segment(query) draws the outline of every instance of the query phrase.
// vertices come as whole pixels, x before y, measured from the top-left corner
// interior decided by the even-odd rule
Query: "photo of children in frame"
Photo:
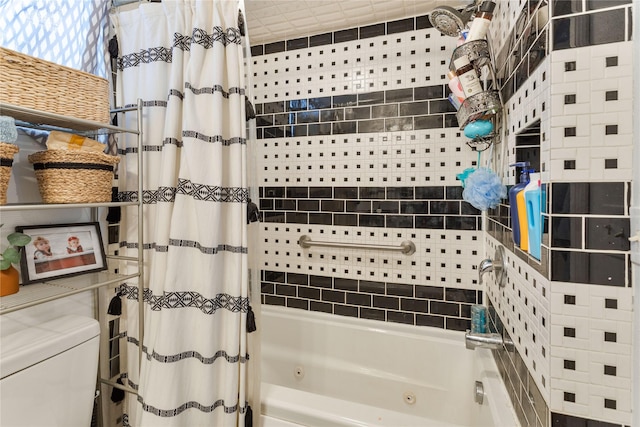
[[[68,244],[66,249],[68,254],[73,254],[83,252],[83,248],[80,244],[80,241],[78,237],[74,236],[70,236],[67,240]]]
[[[35,249],[33,257],[34,257],[34,260],[43,260],[49,257],[53,256],[50,245],[49,240],[41,236],[37,236],[32,242],[36,249]]]
[[[102,240],[98,223],[83,223],[81,224],[47,225],[35,227],[16,227],[16,229],[32,237],[32,243],[23,251],[22,262],[22,270],[23,284],[32,283],[54,278],[82,274],[106,269],[106,258],[104,253]]]

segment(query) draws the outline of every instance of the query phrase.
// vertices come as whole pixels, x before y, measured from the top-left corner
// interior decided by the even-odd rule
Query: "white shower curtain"
[[[124,286],[128,363],[125,384],[138,390],[138,396],[128,395],[123,425],[140,426],[244,426],[247,407],[246,375],[248,362],[246,324],[249,305],[246,224],[246,153],[245,94],[242,43],[238,20],[240,4],[237,0],[173,0],[160,3],[142,3],[136,10],[118,12],[111,17],[119,45],[117,85],[117,105],[134,105],[139,97],[143,102],[144,224],[145,277],[144,292],[144,331],[140,372],[136,367],[140,342],[138,335],[137,290],[133,283]],[[128,138],[119,175],[120,197],[125,200],[137,198],[137,155],[134,138]],[[134,255],[138,246],[136,209],[125,208],[121,229],[121,246],[123,254]],[[127,114],[127,128],[135,125],[135,114]]]

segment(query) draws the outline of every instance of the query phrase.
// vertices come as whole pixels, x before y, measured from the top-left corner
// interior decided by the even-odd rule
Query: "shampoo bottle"
[[[469,32],[469,29],[465,29],[460,31],[460,35],[457,42],[457,46],[459,46],[465,43]]]
[[[531,179],[529,184],[525,187],[524,192],[526,207],[528,230],[529,247],[528,250],[530,255],[539,260],[541,257],[542,223],[542,194],[539,174],[531,174]]]
[[[462,56],[454,60],[454,65],[456,68],[456,74],[459,80],[463,90],[465,98],[474,95],[483,91],[483,90],[476,71],[474,67],[469,60],[467,56]]]
[[[459,79],[455,72],[451,71],[448,74],[449,81],[448,85],[450,89],[452,94],[456,97],[459,104],[463,104],[465,97],[464,92]]]
[[[449,102],[451,103],[456,110],[456,111],[459,110],[462,104],[459,99],[460,98],[456,97],[453,93],[450,93],[448,97]]]
[[[487,33],[488,28],[491,21],[496,4],[492,1],[487,0],[480,5],[478,12],[472,21],[466,41],[472,41],[482,39],[484,39]]]
[[[519,214],[518,216],[518,220],[520,236],[520,249],[524,251],[528,251],[529,247],[528,226],[528,220],[526,208],[525,196],[525,192],[526,186],[516,193],[516,209]],[[531,172],[534,170],[529,170],[527,175],[531,176]]]
[[[513,240],[516,245],[520,245],[521,239],[521,232],[520,217],[525,216],[525,224],[526,222],[526,211],[519,211],[517,205],[517,194],[524,190],[524,189],[529,182],[529,169],[528,171],[529,162],[519,162],[509,165],[512,167],[521,167],[522,169],[519,179],[519,183],[513,186],[509,191],[510,214],[511,216],[512,234]]]

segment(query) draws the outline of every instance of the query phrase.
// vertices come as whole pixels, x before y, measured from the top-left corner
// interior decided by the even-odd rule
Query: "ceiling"
[[[324,33],[332,31],[427,14],[439,5],[446,5],[456,8],[465,6],[471,2],[462,0],[312,0],[245,0],[249,38],[252,45],[261,44]]]

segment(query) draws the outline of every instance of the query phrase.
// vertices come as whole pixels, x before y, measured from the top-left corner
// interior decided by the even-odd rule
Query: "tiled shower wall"
[[[459,330],[469,328],[470,304],[483,301],[475,267],[481,259],[492,256],[498,243],[507,246],[508,284],[500,289],[487,274],[487,292],[493,326],[514,340],[515,350],[494,354],[523,426],[629,425],[631,409],[631,276],[628,250],[631,129],[630,90],[631,82],[630,5],[629,1],[570,1],[500,1],[490,28],[498,80],[505,103],[505,141],[493,147],[494,166],[509,185],[515,183],[515,173],[506,166],[518,160],[531,160],[541,172],[548,200],[542,260],[534,259],[512,245],[508,204],[489,211],[486,234],[482,229],[480,213],[463,201],[456,173],[477,164],[477,154],[467,147],[447,101],[446,72],[456,41],[431,28],[425,16],[252,47],[258,131],[260,206],[262,212],[261,251],[263,302],[292,308]],[[319,241],[396,245],[411,239],[418,249],[412,257],[390,252],[349,249],[301,249],[297,242],[303,234]]]
[[[505,288],[499,288],[491,281],[487,293],[497,325],[515,341],[516,351],[511,354],[499,353],[497,358],[512,398],[521,403],[526,420],[542,421],[536,405],[539,392],[549,405],[552,426],[592,425],[596,426],[629,425],[632,411],[631,390],[632,283],[629,253],[629,213],[631,176],[632,125],[631,106],[632,64],[630,13],[631,1],[553,1],[548,4],[541,2],[500,2],[490,31],[497,51],[498,76],[505,102],[507,142],[494,154],[505,165],[529,159],[541,173],[547,200],[542,260],[535,260],[512,243],[508,204],[489,212],[486,240],[489,256],[499,243],[507,247],[508,282]],[[505,166],[501,172],[509,184],[515,184],[515,171]]]
[[[481,213],[461,199],[462,190],[454,175],[477,163],[477,156],[466,146],[456,122],[455,111],[447,101],[446,72],[455,40],[440,35],[423,16],[253,47],[254,94],[257,116],[260,196],[259,205],[262,215],[263,303],[350,316],[459,330],[469,329],[470,306],[482,300],[475,267],[480,260],[481,244]],[[398,246],[404,241],[412,241],[418,250],[412,256],[385,250],[318,248],[302,249],[297,243],[302,234],[318,241]]]

